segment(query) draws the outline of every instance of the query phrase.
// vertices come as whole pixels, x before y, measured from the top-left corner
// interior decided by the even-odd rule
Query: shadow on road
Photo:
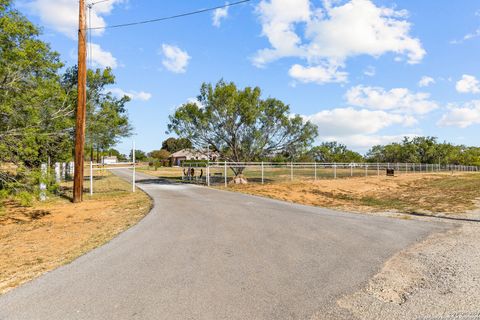
[[[184,183],[178,181],[161,178],[138,178],[140,179],[136,179],[136,183],[139,184],[150,184],[169,185],[184,185]]]
[[[479,219],[463,218],[459,217],[439,216],[426,214],[414,212],[407,212],[409,213],[404,213],[406,214],[414,216],[425,217],[430,218],[443,219],[456,221],[475,222],[480,222],[480,220]]]

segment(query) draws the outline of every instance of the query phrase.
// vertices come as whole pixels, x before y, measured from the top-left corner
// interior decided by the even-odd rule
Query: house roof
[[[171,157],[176,158],[183,157],[185,157],[190,156],[188,157],[193,157],[197,156],[202,155],[202,153],[193,149],[183,149],[171,154],[170,158]]]
[[[194,157],[205,156],[207,155],[205,151],[200,151],[193,149],[183,149],[171,154],[170,158],[190,157]],[[210,155],[218,155],[218,153],[212,151],[211,150]]]

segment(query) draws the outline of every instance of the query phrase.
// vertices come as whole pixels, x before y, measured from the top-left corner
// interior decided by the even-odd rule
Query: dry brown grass
[[[140,172],[151,175],[156,177],[168,179],[181,179],[182,176],[182,172],[183,168],[177,167],[160,167],[156,170],[152,167],[139,167],[137,170]]]
[[[54,197],[43,203],[36,203],[31,207],[22,207],[11,201],[6,203],[3,213],[0,217],[0,294],[4,293],[9,290],[46,272],[71,261],[81,255],[109,241],[116,235],[139,221],[151,209],[151,199],[143,192],[132,193],[130,185],[116,176],[110,175],[96,178],[94,186],[95,193],[92,198],[86,193],[84,203],[72,204],[68,198],[71,189],[69,185],[64,185],[66,193],[63,197]]]
[[[375,212],[391,210],[408,213],[461,213],[476,208],[476,200],[480,198],[480,174],[457,174],[445,173],[441,174],[402,175],[395,177],[369,177],[328,180],[283,182],[263,185],[257,184],[240,185],[230,186],[229,189],[250,194],[259,195],[281,200],[310,205],[335,208],[345,210],[361,212]]]

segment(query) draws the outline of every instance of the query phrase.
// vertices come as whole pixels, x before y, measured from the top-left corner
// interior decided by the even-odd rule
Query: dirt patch
[[[116,235],[130,226],[138,222],[151,208],[151,199],[142,192],[132,193],[130,185],[116,176],[107,176],[95,181],[95,195],[91,197],[85,194],[85,201],[74,205],[67,198],[55,197],[44,203],[36,203],[30,208],[22,207],[14,202],[7,202],[0,217],[0,294],[5,292],[48,271],[66,263],[112,239]]]
[[[424,241],[413,246],[399,253],[389,260],[378,274],[370,280],[369,284],[363,289],[351,295],[343,297],[337,302],[340,307],[349,311],[358,319],[411,319],[439,317],[449,317],[457,319],[480,319],[480,313],[480,246],[480,226],[476,223],[464,223],[459,227],[443,234],[432,235]]]
[[[279,182],[280,183],[238,185],[228,186],[232,190],[287,201],[309,205],[328,207],[357,212],[376,212],[392,210],[405,213],[428,214],[458,214],[475,208],[475,202],[480,196],[480,174],[406,174],[394,177],[367,177],[330,180]]]

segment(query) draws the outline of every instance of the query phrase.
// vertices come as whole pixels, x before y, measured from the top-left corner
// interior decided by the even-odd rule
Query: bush
[[[33,202],[33,196],[31,193],[24,191],[22,191],[15,195],[15,199],[19,202],[21,206],[28,207],[32,206]]]

